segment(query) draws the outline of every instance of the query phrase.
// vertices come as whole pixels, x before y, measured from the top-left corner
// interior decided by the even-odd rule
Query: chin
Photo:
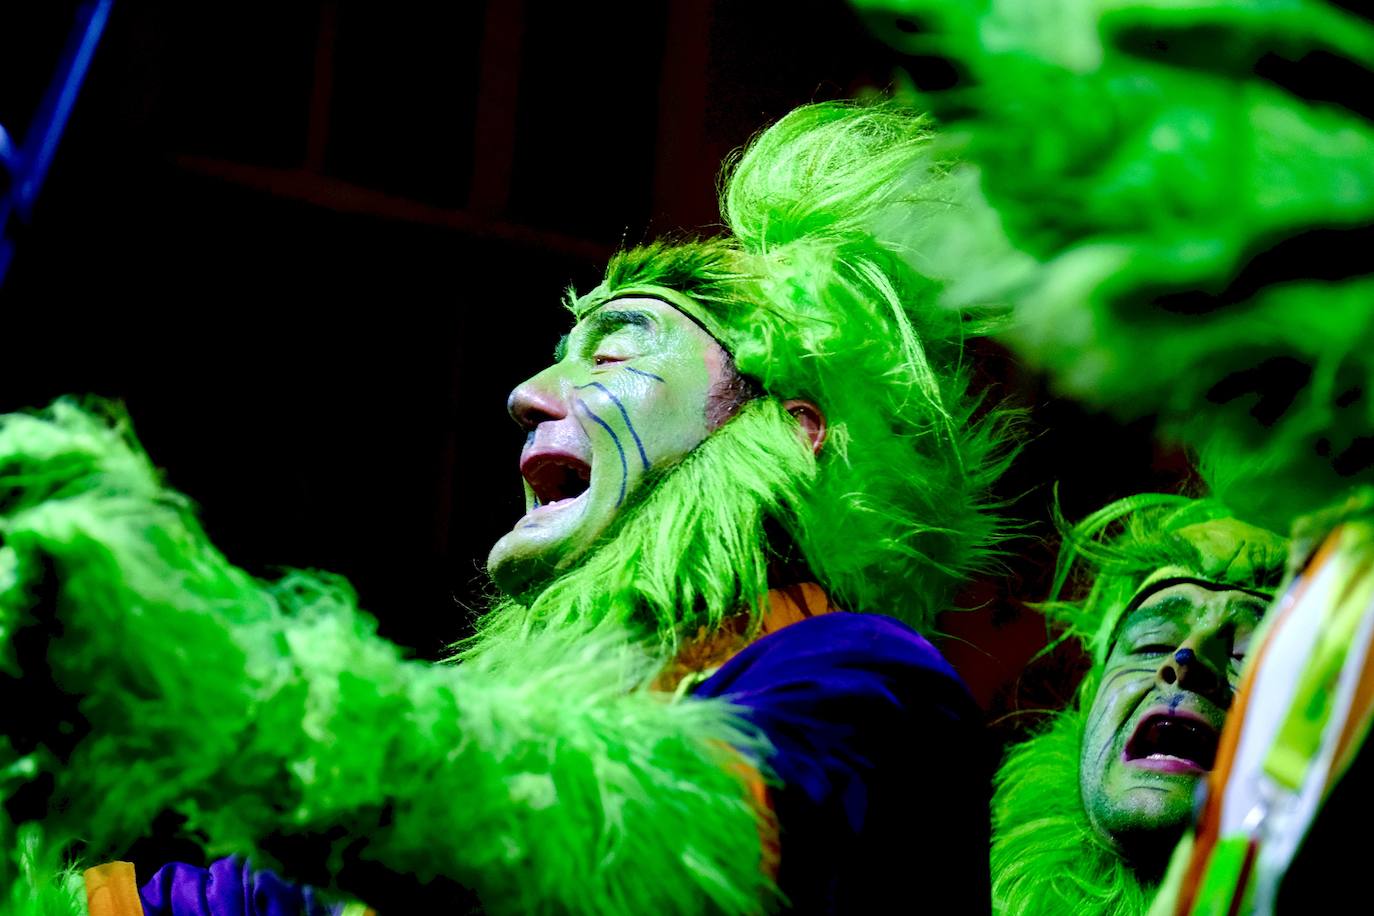
[[[1112,837],[1113,843],[1140,876],[1148,880],[1156,880],[1162,877],[1172,855],[1188,824],[1188,816],[1159,819],[1117,832]]]
[[[528,601],[559,576],[574,568],[595,548],[604,533],[617,518],[595,510],[595,506],[584,499],[578,499],[563,507],[548,506],[531,510],[493,546],[488,557],[486,569],[488,576],[502,593],[522,601]]]
[[[487,575],[500,592],[515,599],[525,599],[541,590],[557,571],[546,559],[543,551],[530,551],[527,544],[520,544],[517,532],[511,532],[496,543],[490,552],[486,566]]]
[[[1168,795],[1125,790],[1116,804],[1087,811],[1089,821],[1096,833],[1119,853],[1141,876],[1152,880],[1161,874],[1190,820],[1193,790],[1197,783],[1195,778],[1177,778]]]

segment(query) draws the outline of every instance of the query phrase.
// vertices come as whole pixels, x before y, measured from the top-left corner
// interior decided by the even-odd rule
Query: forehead
[[[582,313],[572,330],[558,342],[554,359],[559,360],[606,337],[627,330],[636,331],[667,346],[689,342],[708,345],[715,343],[714,338],[693,319],[669,303],[649,296],[625,296],[613,298]]]
[[[1258,593],[1226,586],[1211,586],[1196,582],[1183,582],[1171,584],[1148,593],[1123,615],[1112,641],[1124,631],[1135,626],[1165,623],[1193,626],[1209,616],[1219,617],[1223,620],[1256,621],[1262,617],[1268,605],[1268,597]]]
[[[613,331],[625,326],[634,326],[652,329],[694,324],[676,308],[662,300],[645,296],[627,296],[613,298],[581,314],[571,333],[574,337],[597,333]]]

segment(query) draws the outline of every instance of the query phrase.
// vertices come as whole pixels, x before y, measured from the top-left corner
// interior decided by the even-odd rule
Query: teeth
[[[575,502],[579,497],[575,496],[573,497],[565,497],[545,503],[540,503],[533,508],[536,510],[544,510],[551,509],[566,505]]]
[[[1204,769],[1210,769],[1215,756],[1218,739],[1217,733],[1204,723],[1181,717],[1162,715],[1149,717],[1137,730],[1127,747],[1127,757],[1137,759],[1182,761]],[[1169,751],[1158,750],[1162,746],[1169,746]]]
[[[526,462],[522,469],[528,483],[534,491],[537,501],[546,506],[550,506],[574,499],[589,489],[591,472],[589,465],[565,456],[549,455],[536,457]]]

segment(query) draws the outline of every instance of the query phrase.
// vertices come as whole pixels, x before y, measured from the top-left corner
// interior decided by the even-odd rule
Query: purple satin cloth
[[[289,884],[268,870],[255,870],[242,858],[235,857],[217,860],[207,869],[180,863],[165,864],[139,891],[145,916],[337,916],[343,904],[325,904],[312,888]]]
[[[769,791],[780,828],[781,861],[778,882],[795,913],[858,914],[932,910],[943,914],[989,914],[991,905],[988,867],[990,778],[993,759],[983,733],[981,712],[953,669],[928,641],[898,621],[876,615],[833,613],[798,621],[749,645],[694,691],[695,696],[727,698],[769,738],[774,750],[765,762],[778,783]]]

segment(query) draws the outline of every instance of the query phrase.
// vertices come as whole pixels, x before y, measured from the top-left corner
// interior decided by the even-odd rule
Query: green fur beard
[[[1089,674],[1074,707],[1055,714],[1046,730],[1011,749],[994,779],[992,861],[994,911],[1003,916],[1138,916],[1146,912],[1155,891],[1156,882],[1143,880],[1090,825],[1081,799],[1079,762],[1086,712],[1083,708],[1096,691],[1098,677]]]
[[[704,627],[709,632],[733,615],[747,611],[755,624],[767,593],[770,552],[764,525],[772,518],[790,532],[797,530],[795,507],[805,504],[818,464],[799,437],[796,423],[773,397],[753,399],[680,462],[640,488],[644,495],[624,512],[587,557],[545,586],[532,600],[503,599],[479,622],[476,636],[459,647],[460,658],[489,657],[511,649],[517,659],[523,640],[543,630],[581,633],[606,627],[644,635],[652,647],[671,657],[682,638]]]

